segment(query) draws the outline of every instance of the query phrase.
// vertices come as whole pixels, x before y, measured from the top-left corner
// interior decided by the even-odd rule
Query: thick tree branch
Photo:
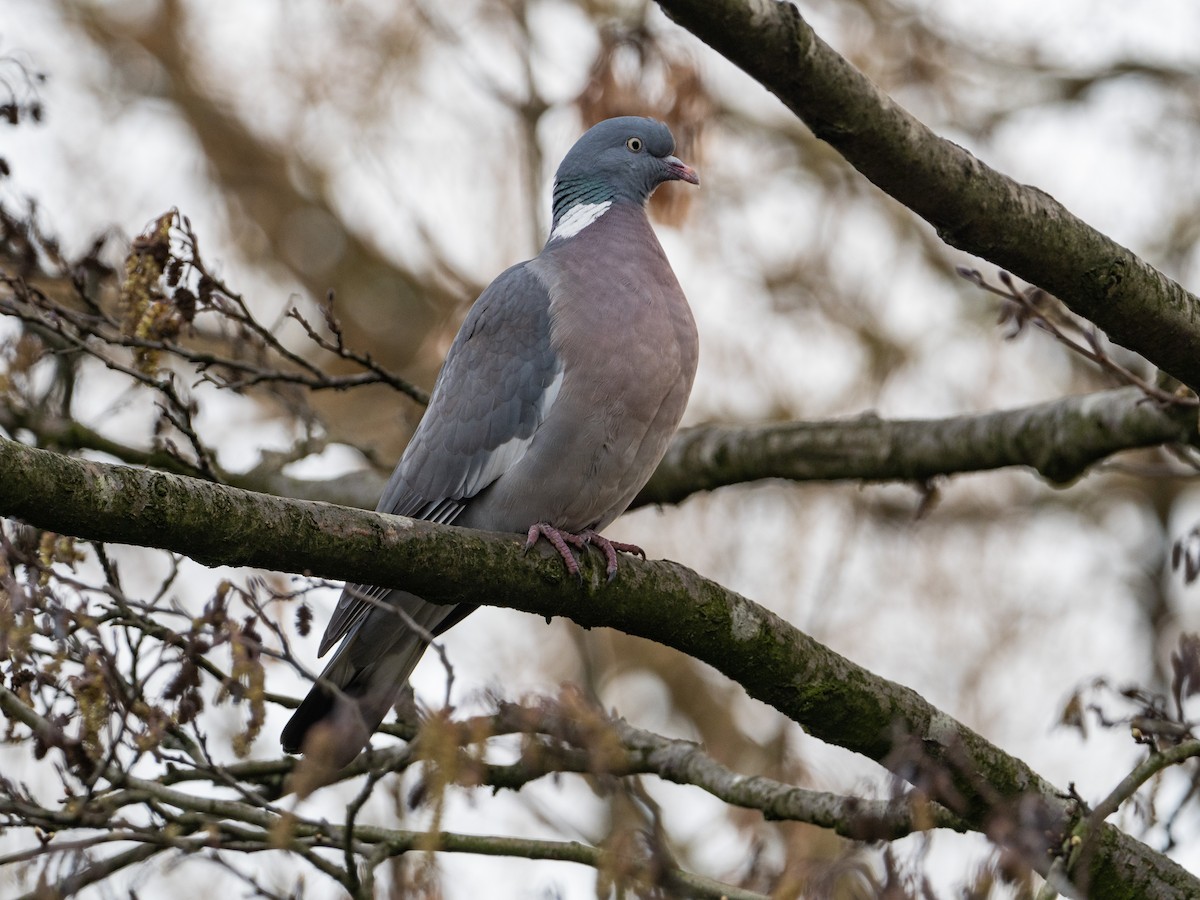
[[[768,0],[657,0],[668,16],[755,78],[874,184],[931,223],[945,242],[990,261],[1059,297],[1070,309],[1100,326],[1117,342],[1136,351],[1195,390],[1200,384],[1200,300],[1136,255],[1087,225],[1045,192],[1018,183],[985,165],[963,148],[937,136],[819,38],[791,3]]]
[[[634,503],[677,503],[694,492],[766,478],[807,480],[924,481],[935,476],[1027,465],[1052,482],[1064,483],[1078,477],[1092,464],[1122,450],[1175,442],[1184,443],[1197,440],[1195,409],[1160,406],[1132,387],[1067,398],[1017,409],[932,420],[885,420],[869,415],[853,419],[818,422],[795,422],[746,427],[702,426],[680,431],[649,483]]]
[[[208,564],[247,565],[406,588],[433,602],[499,605],[545,616],[564,615],[586,627],[609,626],[665,644],[708,663],[821,738],[880,761],[981,830],[1015,804],[1036,802],[1051,834],[1078,818],[1072,804],[1028,767],[929,704],[914,691],[878,677],[824,647],[772,613],[678,565],[624,560],[616,578],[606,585],[596,564],[584,569],[591,578],[581,584],[567,576],[560,560],[545,553],[523,561],[518,537],[469,531],[313,502],[286,500],[168,474],[81,461],[0,439],[0,512],[46,529],[88,538],[172,549]],[[1127,882],[1131,865],[1155,880],[1157,896],[1200,896],[1200,883],[1164,857],[1108,825],[1102,825],[1084,879],[1098,899]]]
[[[679,503],[694,493],[766,479],[801,481],[925,481],[933,477],[1013,466],[1028,466],[1052,482],[1063,483],[1080,476],[1094,463],[1125,450],[1165,443],[1197,443],[1196,410],[1182,406],[1160,407],[1137,388],[1129,387],[1061,399],[1023,408],[933,420],[885,420],[869,414],[853,419],[781,423],[757,426],[698,426],[681,431],[634,505]],[[10,433],[27,428],[40,445],[59,450],[89,449],[107,453],[124,461],[186,475],[201,474],[169,454],[142,450],[110,439],[80,423],[41,412],[18,411],[0,404],[0,426]],[[288,476],[269,463],[245,473],[220,473],[232,486],[284,496],[371,509],[384,486],[383,476],[366,471],[321,481]]]

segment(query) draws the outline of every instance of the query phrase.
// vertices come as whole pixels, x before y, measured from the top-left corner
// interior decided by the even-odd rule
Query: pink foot
[[[541,522],[533,525],[529,528],[524,548],[525,553],[535,544],[539,537],[544,537],[554,548],[558,552],[570,574],[582,578],[578,563],[568,547],[568,543],[582,550],[586,544],[586,539],[576,534],[555,528],[547,523]]]
[[[587,542],[600,548],[605,555],[607,580],[610,581],[615,577],[617,569],[617,551],[633,554],[645,559],[646,555],[644,550],[639,546],[628,543],[611,541],[592,529],[587,529],[581,535]]]
[[[558,529],[542,521],[530,527],[525,545],[525,551],[532,547],[540,537],[544,537],[558,552],[570,574],[581,577],[578,563],[567,544],[582,550],[589,544],[597,546],[605,555],[607,577],[610,582],[616,574],[618,563],[617,551],[635,554],[646,558],[644,550],[638,546],[628,543],[611,541],[592,529],[588,529],[578,534]]]

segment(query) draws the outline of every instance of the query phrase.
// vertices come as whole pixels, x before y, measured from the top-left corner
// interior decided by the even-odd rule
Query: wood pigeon
[[[451,346],[423,418],[384,491],[376,510],[477,529],[526,533],[526,549],[542,536],[551,542],[573,574],[579,567],[568,546],[595,546],[604,552],[610,579],[616,568],[616,551],[642,552],[636,547],[608,541],[597,533],[624,511],[657,466],[684,413],[697,365],[698,339],[691,311],[644,210],[655,187],[673,179],[699,184],[697,173],[673,155],[675,141],[666,125],[648,118],[618,117],[596,124],[579,139],[560,164],[553,186],[553,227],[541,254],[500,274],[476,300]],[[472,605],[438,606],[404,591],[348,584],[320,644],[319,656],[345,639],[283,731],[280,742],[288,753],[302,752],[329,773],[356,758],[398,697],[429,642],[475,609]]]

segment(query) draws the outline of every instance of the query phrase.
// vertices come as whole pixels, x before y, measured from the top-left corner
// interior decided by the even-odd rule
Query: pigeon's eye
[[[631,137],[626,141],[626,145],[629,150],[635,153],[640,152],[643,147],[643,141],[637,137]]]

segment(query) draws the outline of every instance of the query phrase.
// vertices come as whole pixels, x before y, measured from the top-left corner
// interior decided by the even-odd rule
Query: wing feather
[[[540,279],[523,262],[501,274],[477,299],[454,340],[434,388],[428,409],[383,492],[377,510],[450,525],[472,499],[521,460],[557,397],[563,379],[562,367],[550,343],[550,296]],[[374,601],[381,601],[389,591],[366,586],[351,585],[343,592],[322,641],[320,656],[361,622]]]

